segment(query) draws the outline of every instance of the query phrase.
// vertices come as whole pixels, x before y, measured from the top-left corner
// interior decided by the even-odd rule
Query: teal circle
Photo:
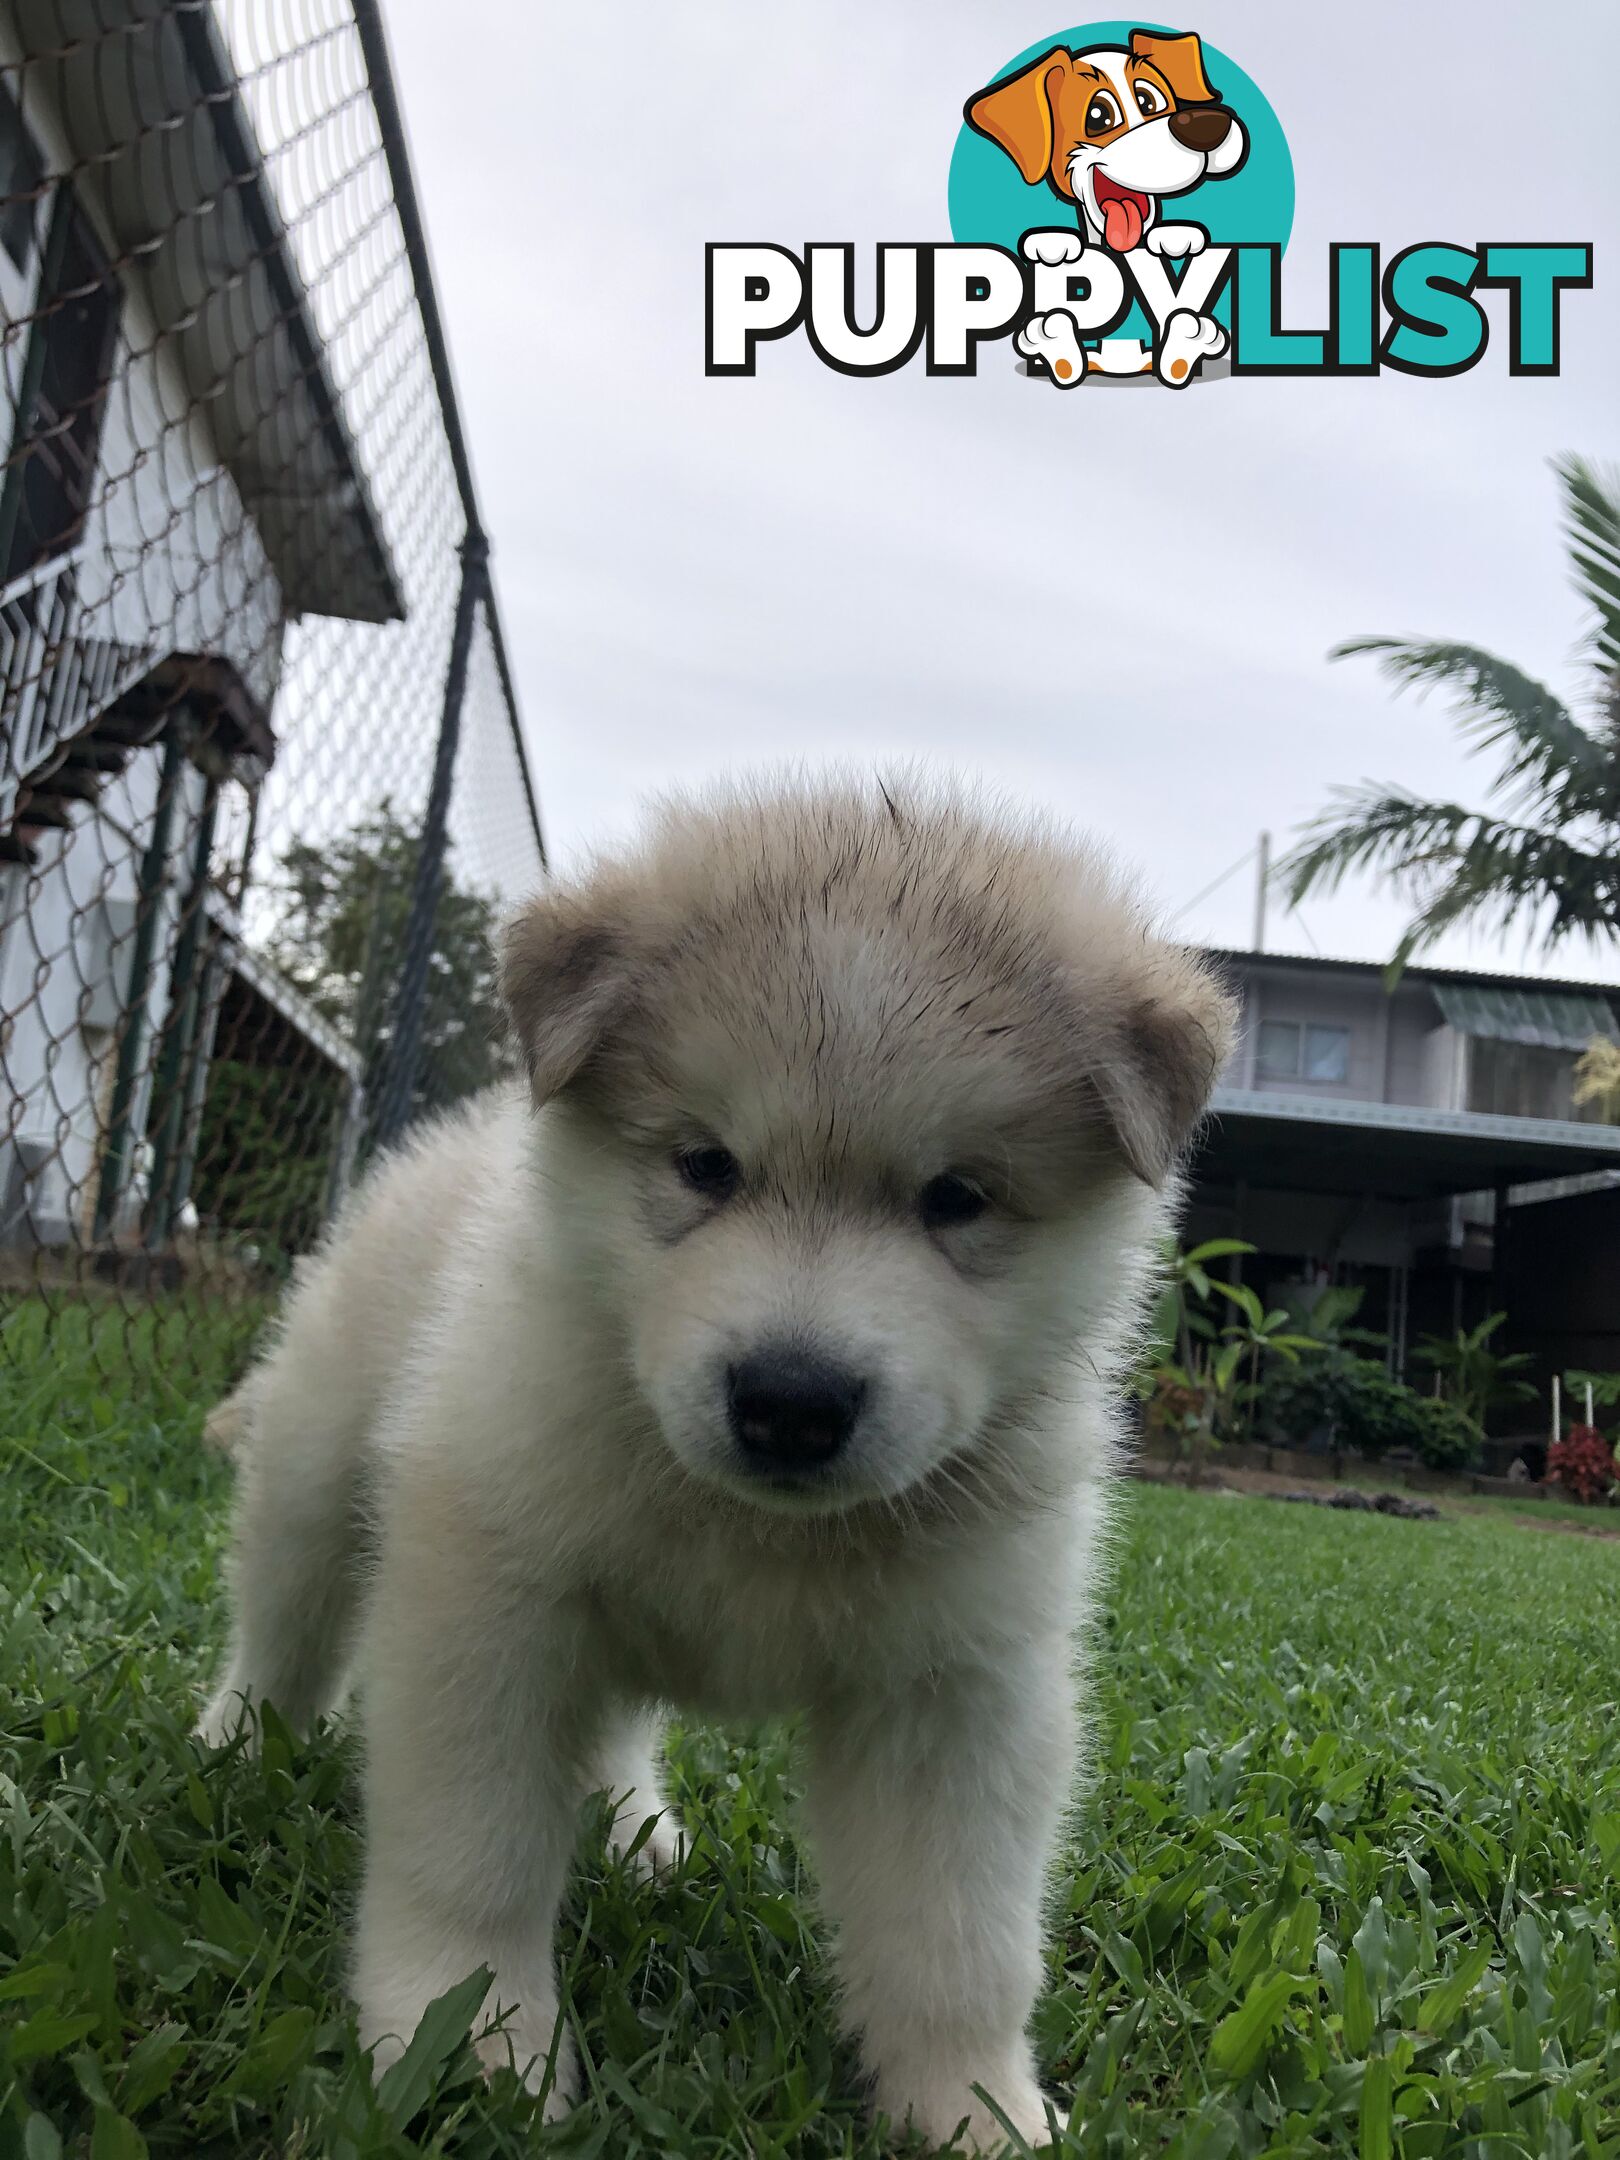
[[[1273,242],[1284,249],[1291,232],[1295,193],[1292,161],[1282,127],[1269,103],[1250,76],[1217,47],[1203,43],[1206,71],[1224,103],[1236,113],[1248,136],[1249,148],[1243,167],[1230,177],[1210,179],[1173,199],[1164,216],[1201,224],[1217,244]],[[1043,182],[1028,186],[1010,157],[963,121],[957,136],[949,171],[948,211],[954,241],[996,245],[1015,251],[1023,234],[1033,228],[1079,227],[1080,212]],[[1126,47],[1133,28],[1173,36],[1162,26],[1127,19],[1084,24],[1055,32],[1022,50],[990,79],[1000,82],[1059,45],[1077,53],[1094,46]],[[1147,338],[1150,328],[1138,306],[1114,334]],[[1213,309],[1222,322],[1228,321],[1229,287]]]

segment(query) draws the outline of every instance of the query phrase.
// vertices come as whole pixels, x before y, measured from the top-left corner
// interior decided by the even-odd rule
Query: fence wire
[[[452,1103],[506,1071],[489,950],[493,920],[543,875],[540,829],[376,0],[0,0],[0,1172],[0,1378],[84,1365],[194,1391],[227,1377],[295,1257],[316,1238],[368,1156],[424,1111]]]

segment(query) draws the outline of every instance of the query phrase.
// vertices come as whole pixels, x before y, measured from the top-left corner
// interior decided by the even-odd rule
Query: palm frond
[[[1566,535],[1578,591],[1598,616],[1592,645],[1599,665],[1611,688],[1620,672],[1620,476],[1572,454],[1555,461],[1554,469],[1564,490]]]
[[[1582,727],[1555,693],[1505,660],[1477,647],[1463,643],[1416,641],[1387,637],[1360,637],[1334,647],[1330,659],[1376,655],[1380,673],[1400,690],[1413,690],[1419,697],[1438,687],[1456,691],[1456,722],[1479,748],[1500,748],[1505,754],[1493,787],[1539,799],[1565,817],[1587,814],[1613,816],[1620,793],[1620,778],[1608,747]]]
[[[1620,934],[1620,856],[1582,848],[1563,834],[1504,821],[1455,803],[1423,801],[1402,790],[1370,786],[1336,792],[1335,805],[1307,827],[1300,845],[1279,864],[1277,874],[1293,906],[1314,893],[1331,892],[1354,870],[1382,870],[1417,909],[1390,964],[1392,980],[1415,953],[1433,944],[1444,931],[1465,921],[1508,921],[1523,907],[1552,910],[1544,939],[1549,947],[1578,931]]]

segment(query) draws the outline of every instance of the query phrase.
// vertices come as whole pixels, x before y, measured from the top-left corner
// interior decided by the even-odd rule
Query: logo
[[[1281,268],[1294,217],[1294,170],[1283,128],[1258,84],[1199,34],[1125,22],[1083,24],[1032,44],[965,100],[949,176],[950,241],[875,248],[875,304],[858,324],[853,244],[711,243],[706,252],[706,373],[752,376],[761,344],[802,331],[822,362],[850,376],[887,374],[918,359],[929,374],[975,375],[981,347],[1003,344],[1017,369],[1060,390],[1144,382],[1180,391],[1196,381],[1247,375],[1375,376],[1384,370],[1439,377],[1463,373],[1485,357],[1493,328],[1481,296],[1507,293],[1507,371],[1515,376],[1559,373],[1563,293],[1592,285],[1592,245],[1578,242],[1409,242],[1390,252],[1376,239],[1334,243],[1328,251],[1329,321],[1319,329],[1284,324]]]

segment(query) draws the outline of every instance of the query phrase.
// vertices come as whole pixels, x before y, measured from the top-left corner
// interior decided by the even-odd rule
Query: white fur
[[[366,1739],[366,1849],[353,1976],[364,2036],[380,2064],[400,2051],[430,2000],[484,1962],[505,2024],[479,2045],[539,2085],[556,2049],[551,2112],[565,2107],[576,2077],[558,2026],[552,1931],[585,1795],[613,1791],[621,1844],[657,1809],[657,1718],[667,1704],[721,1719],[804,1713],[809,1828],[846,2002],[882,2111],[944,2142],[962,2121],[986,2148],[1002,2134],[970,2088],[982,2083],[1032,2145],[1047,2135],[1026,2024],[1041,1978],[1041,1903],[1074,1777],[1077,1634],[1094,1593],[1114,1445],[1108,1399],[1168,1200],[1131,1175],[1106,1131],[1032,1136],[1014,1092],[1058,983],[1047,961],[1069,950],[1076,983],[1123,983],[1127,996],[1200,997],[1204,1032],[1220,1035],[1225,1005],[1149,939],[1096,863],[1055,840],[964,817],[908,841],[878,804],[810,797],[722,806],[692,844],[679,817],[644,855],[586,885],[582,908],[626,911],[649,956],[639,992],[601,1024],[628,1060],[657,1036],[657,1083],[574,1078],[537,1111],[514,1091],[434,1129],[374,1175],[328,1249],[301,1273],[273,1353],[245,1385],[231,1657],[202,1729],[218,1742],[266,1695],[298,1726],[331,1706],[356,1663]],[[747,1344],[787,1325],[835,1344],[869,1376],[869,1406],[825,1490],[766,1506],[737,1467],[717,1377]],[[903,1194],[971,1148],[977,1120],[1016,1178],[1053,1181],[1028,1210],[935,1236],[907,1217]],[[692,1219],[656,1122],[666,1111],[722,1130],[758,1196]],[[976,1035],[965,1004],[995,998],[1026,950],[1031,982],[1005,984],[1007,1022]],[[666,1817],[643,1864],[675,1865],[679,1847]],[[512,992],[541,1071],[550,1035]],[[702,946],[709,891],[725,937]]]

